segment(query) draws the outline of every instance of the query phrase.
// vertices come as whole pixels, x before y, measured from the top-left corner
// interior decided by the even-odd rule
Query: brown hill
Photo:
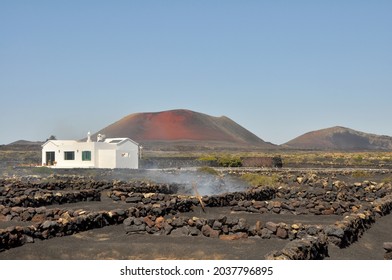
[[[215,117],[200,113],[188,110],[173,110],[169,111],[146,113],[137,113],[129,115],[114,123],[104,128],[91,137],[95,138],[97,134],[103,134],[107,137],[128,137],[140,143],[146,147],[159,146],[169,146],[174,147],[172,145],[194,147],[205,146],[224,147],[247,147],[274,148],[275,145],[265,142],[261,139],[235,122],[225,116],[219,117]]]
[[[15,141],[7,145],[20,146],[40,146],[45,142],[39,141],[35,141],[21,140],[17,140],[19,141]]]
[[[45,142],[37,141],[32,141],[22,140],[18,140],[6,145],[0,145],[0,150],[19,151],[40,151],[41,149],[41,145]]]
[[[343,127],[337,126],[336,127],[328,128],[314,131],[306,133],[282,145],[282,147],[289,148],[298,149],[321,150],[358,150],[356,151],[365,150],[388,150],[392,149],[392,137],[366,133]]]

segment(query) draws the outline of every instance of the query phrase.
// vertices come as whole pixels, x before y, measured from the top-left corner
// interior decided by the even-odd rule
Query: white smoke
[[[179,193],[191,195],[195,195],[195,187],[201,196],[207,195],[207,196],[231,192],[244,191],[250,187],[247,183],[233,175],[224,174],[220,175],[214,175],[196,171],[174,170],[169,171],[156,170],[152,171],[148,171],[148,178],[156,183],[176,184],[180,185]]]

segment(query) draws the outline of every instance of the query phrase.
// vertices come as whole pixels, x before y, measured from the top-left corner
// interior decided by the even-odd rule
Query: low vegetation
[[[222,154],[216,155],[209,154],[201,156],[196,160],[204,162],[215,163],[219,166],[222,167],[241,167],[242,165],[242,161],[240,157],[240,156],[228,154]]]
[[[282,153],[283,165],[286,166],[316,166],[328,168],[329,167],[370,167],[381,168],[386,167],[388,168],[392,166],[392,152],[320,152],[291,152],[287,151],[286,153]]]
[[[278,176],[275,174],[269,175],[265,175],[253,173],[246,173],[242,175],[241,178],[246,181],[252,186],[256,187],[261,186],[271,186],[269,187],[277,186],[278,182]]]
[[[369,172],[362,170],[358,170],[354,171],[351,175],[353,178],[362,179],[368,178],[372,175],[369,174]]]
[[[242,161],[240,157],[228,155],[224,155],[224,156],[218,158],[218,162],[219,166],[226,167],[241,167],[242,165]]]
[[[206,174],[210,174],[213,175],[218,176],[219,174],[214,168],[206,166],[202,166],[204,167],[199,167],[197,170],[198,172]]]

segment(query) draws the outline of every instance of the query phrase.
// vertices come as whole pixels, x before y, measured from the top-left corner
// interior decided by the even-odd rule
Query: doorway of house
[[[49,166],[54,164],[55,160],[55,152],[49,152],[51,151],[47,152],[46,153],[46,165],[48,165]]]

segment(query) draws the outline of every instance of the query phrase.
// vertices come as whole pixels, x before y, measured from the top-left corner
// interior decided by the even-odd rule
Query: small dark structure
[[[242,166],[245,167],[267,167],[282,168],[283,164],[282,160],[280,156],[277,156],[273,157],[250,157],[242,158]]]

